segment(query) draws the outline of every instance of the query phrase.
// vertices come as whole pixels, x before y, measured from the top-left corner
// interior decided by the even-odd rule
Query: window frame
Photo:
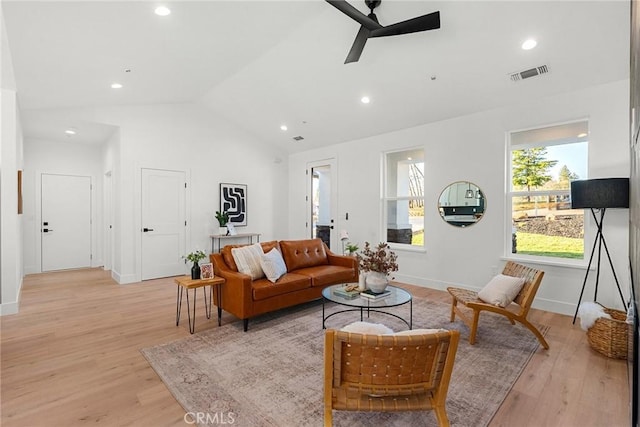
[[[589,118],[583,118],[577,120],[566,122],[538,126],[531,128],[507,131],[505,141],[505,160],[506,164],[505,187],[505,233],[503,238],[504,246],[504,254],[503,259],[545,265],[550,265],[574,268],[583,268],[587,265],[588,251],[587,242],[591,232],[591,224],[585,212],[583,224],[584,229],[583,238],[583,259],[568,258],[512,253],[513,219],[513,198],[518,197],[534,197],[563,196],[572,194],[570,189],[546,190],[533,190],[529,191],[513,190],[513,151],[517,150],[564,145],[585,142],[587,159],[586,170],[587,176],[579,179],[588,179],[589,171],[589,137],[588,132],[585,140],[568,140],[559,142],[551,140],[530,143],[512,144],[512,134],[528,131],[532,131],[559,126],[585,122],[588,130],[589,126]]]
[[[423,240],[422,245],[418,245],[388,241],[389,210],[388,206],[390,202],[399,202],[416,200],[421,201],[424,209],[425,205],[425,198],[426,184],[424,178],[424,163],[425,149],[422,145],[400,149],[388,150],[381,153],[381,163],[382,167],[381,182],[381,196],[380,200],[381,218],[381,241],[387,242],[392,249],[397,250],[420,252],[426,252],[426,239],[423,234]],[[422,158],[421,161],[416,161],[413,163],[423,163],[422,196],[415,196],[411,195],[403,196],[389,196],[389,156],[394,154],[403,153],[410,153],[419,151]],[[422,223],[423,233],[426,232],[426,215],[423,215]]]

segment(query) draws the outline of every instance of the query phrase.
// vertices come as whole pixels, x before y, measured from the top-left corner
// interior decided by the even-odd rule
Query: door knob
[[[143,228],[143,232],[155,231],[153,229],[147,228]]]

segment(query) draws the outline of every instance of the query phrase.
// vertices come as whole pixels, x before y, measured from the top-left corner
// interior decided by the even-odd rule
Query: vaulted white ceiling
[[[374,11],[383,25],[440,10],[441,30],[369,40],[358,63],[342,64],[360,25],[322,0],[292,1],[187,1],[165,2],[173,12],[165,18],[152,13],[158,1],[47,1],[1,1],[13,61],[26,138],[65,139],[62,130],[70,124],[47,120],[47,112],[63,108],[91,107],[165,103],[200,103],[259,137],[292,152],[378,134],[629,77],[629,1],[404,1],[386,0]],[[511,81],[509,74],[543,65],[549,68],[548,74],[517,82]],[[100,132],[110,133],[110,126],[81,123],[95,143],[100,141]],[[527,52],[519,45],[529,37],[537,38],[538,46]],[[351,4],[368,14],[363,0],[352,0]],[[109,88],[114,80],[124,84],[120,90]],[[372,99],[366,106],[359,101],[364,94]],[[298,143],[291,138],[299,135],[305,138]],[[279,130],[286,123],[288,131]]]

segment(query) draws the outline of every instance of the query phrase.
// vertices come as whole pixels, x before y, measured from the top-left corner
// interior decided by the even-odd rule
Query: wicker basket
[[[610,358],[623,359],[627,359],[627,346],[629,330],[630,325],[626,323],[627,314],[621,311],[603,307],[605,312],[611,316],[611,319],[601,318],[597,319],[592,327],[588,329],[587,336],[589,343],[593,349]]]

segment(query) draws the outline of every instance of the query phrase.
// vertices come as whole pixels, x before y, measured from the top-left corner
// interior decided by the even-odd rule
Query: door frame
[[[113,172],[110,170],[105,172],[103,178],[103,198],[104,198],[102,227],[103,231],[103,266],[104,270],[111,271],[113,267],[115,252],[113,223],[115,218],[114,204],[113,199],[114,194],[113,187]]]
[[[49,175],[74,176],[79,177],[89,177],[91,181],[90,210],[91,212],[91,234],[90,238],[91,244],[91,252],[92,256],[90,261],[90,267],[94,268],[99,261],[97,254],[97,225],[96,194],[97,190],[96,185],[96,177],[92,174],[67,173],[57,172],[49,172],[38,169],[35,173],[35,209],[36,213],[35,234],[36,269],[38,273],[43,273],[42,266],[42,175],[46,174]]]
[[[136,251],[135,261],[135,282],[142,282],[142,170],[147,169],[160,170],[184,173],[187,186],[185,194],[185,216],[187,223],[185,230],[185,248],[191,248],[191,174],[190,169],[181,169],[174,167],[166,167],[137,164],[134,168],[135,172],[134,183],[134,219],[135,217],[134,239]]]
[[[330,234],[331,251],[338,254],[342,254],[342,250],[339,246],[339,231],[340,229],[338,215],[338,199],[337,195],[338,183],[338,169],[337,160],[334,156],[325,159],[307,162],[306,167],[306,184],[305,182],[306,192],[305,223],[307,224],[305,231],[308,239],[310,230],[312,226],[311,216],[312,200],[312,179],[311,169],[322,166],[329,166],[331,171],[330,200],[331,207],[330,214],[334,227]]]

